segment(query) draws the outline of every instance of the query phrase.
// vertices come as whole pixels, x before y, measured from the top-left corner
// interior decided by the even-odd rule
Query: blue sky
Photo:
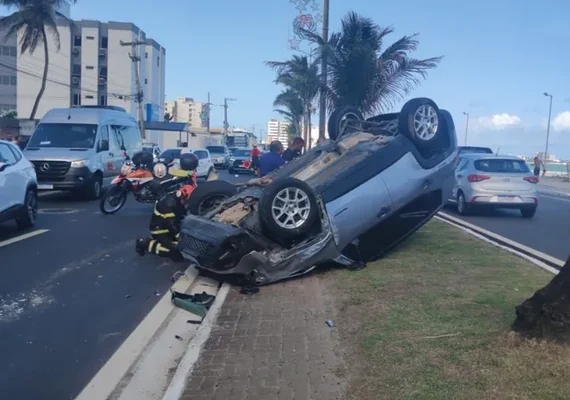
[[[567,22],[570,11],[570,2],[559,0],[545,0],[538,2],[507,0],[454,1],[450,0],[409,0],[405,2],[358,0],[331,0],[331,31],[339,28],[341,17],[351,10],[374,19],[381,26],[392,25],[396,30],[389,41],[393,41],[402,35],[419,32],[421,45],[415,57],[445,56],[443,62],[410,97],[425,96],[433,98],[441,107],[449,110],[455,118],[459,141],[463,144],[465,127],[464,110],[471,114],[468,143],[501,147],[501,152],[528,154],[544,150],[549,100],[541,94],[546,91],[554,95],[552,132],[549,152],[570,160],[570,26]],[[274,75],[262,62],[268,60],[284,60],[294,53],[288,49],[292,21],[297,12],[289,0],[212,0],[208,1],[174,0],[159,2],[155,0],[80,0],[72,9],[73,19],[95,19],[133,22],[167,49],[166,95],[168,99],[185,96],[205,101],[209,91],[214,103],[220,104],[225,96],[237,98],[229,110],[229,124],[242,127],[256,126],[256,130],[265,129],[267,120],[273,116],[272,101],[280,89],[273,83]],[[223,108],[217,107],[213,109],[212,121],[214,126],[222,126]]]

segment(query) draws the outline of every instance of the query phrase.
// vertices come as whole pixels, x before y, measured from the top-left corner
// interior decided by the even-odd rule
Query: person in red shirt
[[[259,164],[261,155],[261,151],[257,148],[257,145],[254,145],[253,148],[250,153],[251,161],[251,167],[256,174],[257,174],[259,168]]]

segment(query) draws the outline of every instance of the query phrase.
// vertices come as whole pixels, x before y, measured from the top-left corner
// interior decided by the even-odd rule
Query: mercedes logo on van
[[[50,165],[48,163],[44,163],[40,166],[40,170],[43,172],[47,172],[50,168]]]

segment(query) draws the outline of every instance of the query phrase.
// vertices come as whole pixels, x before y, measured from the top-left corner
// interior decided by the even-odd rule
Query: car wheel
[[[37,197],[37,192],[33,190],[29,189],[26,193],[24,207],[22,211],[21,215],[16,218],[16,223],[19,230],[27,229],[35,225],[37,217],[38,206]]]
[[[330,140],[337,140],[351,133],[362,130],[362,125],[364,121],[364,118],[361,112],[357,108],[348,106],[349,107],[342,107],[337,109],[332,112],[329,118],[327,127]]]
[[[435,147],[439,144],[442,122],[439,109],[435,102],[427,98],[416,98],[407,102],[403,107],[399,116],[398,127],[400,133],[408,137],[420,150],[425,149],[431,149]]]
[[[522,217],[527,218],[532,218],[535,216],[537,208],[535,207],[531,208],[525,208],[520,210]]]
[[[237,193],[236,187],[227,181],[216,180],[214,181],[208,181],[197,185],[187,202],[186,207],[189,212],[194,215],[202,215],[212,210],[221,204],[224,200],[233,196]]]
[[[318,218],[318,214],[316,197],[311,187],[304,182],[294,178],[284,178],[268,186],[264,191],[260,199],[258,211],[261,222],[271,234],[280,239],[294,239],[299,237],[308,232],[313,226]]]
[[[85,198],[89,200],[96,200],[100,198],[101,197],[102,187],[102,178],[98,175],[94,175],[89,184],[87,188],[85,189],[84,194]]]
[[[457,196],[457,212],[461,215],[467,215],[469,211],[469,206],[466,201],[465,198],[464,194],[460,191]]]

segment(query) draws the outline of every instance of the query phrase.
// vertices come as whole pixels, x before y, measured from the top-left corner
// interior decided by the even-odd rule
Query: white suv
[[[0,140],[0,222],[15,219],[19,229],[24,229],[34,226],[37,215],[37,179],[35,170],[33,166],[24,156],[18,147],[6,141]]]

